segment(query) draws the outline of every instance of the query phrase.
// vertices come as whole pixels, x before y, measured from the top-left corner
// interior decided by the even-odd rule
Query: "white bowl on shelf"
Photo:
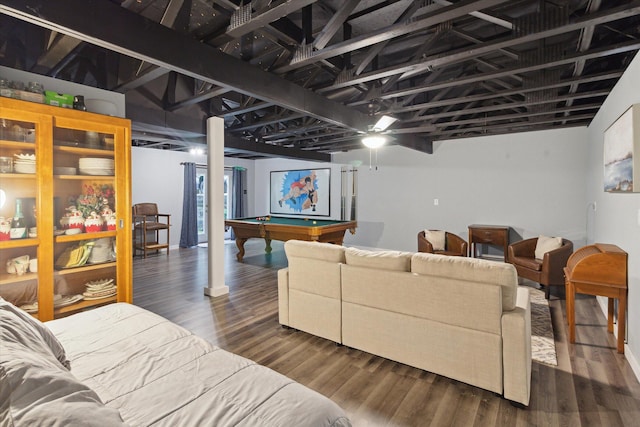
[[[54,174],[57,175],[76,175],[77,173],[77,168],[73,167],[54,167]]]

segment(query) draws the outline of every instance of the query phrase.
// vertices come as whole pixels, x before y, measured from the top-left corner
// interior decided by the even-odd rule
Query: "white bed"
[[[114,304],[45,323],[64,349],[57,349],[55,343],[46,343],[52,349],[53,361],[46,360],[44,371],[54,371],[54,380],[43,381],[43,366],[37,366],[31,374],[14,361],[22,355],[12,353],[25,351],[21,342],[17,343],[8,317],[17,317],[15,308],[4,301],[0,308],[2,335],[0,400],[6,399],[8,386],[11,408],[0,403],[0,416],[11,417],[16,425],[32,425],[39,420],[42,425],[57,425],[54,421],[58,416],[64,419],[77,411],[82,418],[92,410],[83,399],[89,395],[91,404],[97,406],[95,425],[164,426],[326,426],[340,427],[351,425],[343,410],[326,397],[270,369],[218,348],[163,318],[138,307],[128,304]],[[69,375],[62,365],[65,355],[71,364],[69,393],[61,393],[60,376]],[[32,343],[37,337],[27,339],[27,348],[42,347],[41,343]],[[52,403],[41,401],[48,395],[63,396]],[[29,395],[39,396],[35,403],[30,402]],[[12,372],[24,377],[10,379]],[[19,390],[27,386],[40,391]],[[62,367],[58,373],[54,368],[55,362]],[[46,330],[35,334],[46,335]],[[36,365],[42,364],[36,356]],[[95,402],[94,393],[101,402]],[[33,377],[32,385],[27,380]]]

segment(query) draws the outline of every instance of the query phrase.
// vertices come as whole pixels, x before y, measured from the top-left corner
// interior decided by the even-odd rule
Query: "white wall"
[[[132,204],[147,202],[157,203],[160,212],[171,214],[171,220],[170,241],[171,247],[179,247],[182,218],[183,192],[183,167],[180,162],[194,162],[198,164],[207,164],[207,155],[199,156],[181,152],[159,150],[146,148],[132,147]],[[249,182],[253,182],[253,174],[252,161],[248,160],[225,158],[225,166],[241,166],[247,168],[247,178]],[[253,189],[249,189],[249,209],[252,209],[253,199]]]
[[[434,155],[427,154],[397,146],[383,147],[378,154],[378,170],[369,170],[369,153],[367,149],[353,151],[334,155],[334,161],[345,164],[355,160],[364,161],[359,169],[358,228],[356,235],[345,241],[356,245],[404,250],[415,250],[417,246],[416,234],[425,228],[444,229],[455,233],[468,240],[468,224],[491,224],[511,226],[518,237],[527,238],[541,234],[562,236],[573,241],[576,246],[584,245],[586,233],[586,202],[584,188],[587,153],[585,146],[587,128],[565,129],[448,141],[434,144]],[[433,205],[436,198],[439,202],[438,206]]]
[[[637,55],[608,97],[592,122],[588,129],[588,145],[589,149],[588,170],[585,189],[588,200],[596,203],[596,210],[592,213],[593,223],[589,237],[590,243],[594,242],[611,243],[619,246],[628,253],[628,296],[627,349],[624,354],[630,362],[636,374],[640,379],[640,367],[638,360],[640,353],[640,283],[640,193],[631,194],[607,193],[603,191],[603,133],[628,107],[635,103],[640,103],[640,88],[637,83],[637,77],[640,73],[640,55]],[[606,304],[606,300],[600,297],[601,304]]]
[[[262,215],[268,215],[270,212],[270,171],[277,171],[303,169],[312,169],[331,168],[330,199],[330,213],[329,217],[317,217],[328,219],[340,219],[341,166],[339,165],[321,162],[302,161],[282,159],[265,159],[254,161],[255,177],[253,183],[254,188],[258,189],[255,195],[255,211],[249,211],[249,216]],[[306,214],[310,218],[314,216]]]

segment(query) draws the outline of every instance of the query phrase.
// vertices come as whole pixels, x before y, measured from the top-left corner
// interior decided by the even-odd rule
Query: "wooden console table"
[[[565,277],[567,319],[569,327],[569,343],[575,343],[575,294],[579,293],[591,295],[608,297],[608,312],[607,331],[613,334],[614,299],[618,299],[618,324],[617,353],[624,353],[625,325],[625,318],[627,303],[627,253],[615,245],[596,243],[579,249],[570,256],[564,269]]]
[[[480,225],[474,224],[468,226],[469,232],[469,256],[475,257],[476,251],[476,244],[487,244],[499,246],[503,248],[504,261],[506,262],[508,251],[510,226],[488,225]]]

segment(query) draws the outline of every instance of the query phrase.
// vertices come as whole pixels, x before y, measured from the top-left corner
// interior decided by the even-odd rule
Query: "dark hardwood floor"
[[[332,342],[305,333],[281,328],[278,322],[277,291],[277,270],[286,266],[282,243],[274,241],[272,255],[263,254],[264,242],[256,239],[247,242],[244,263],[235,262],[235,244],[226,244],[226,283],[230,289],[229,295],[216,298],[205,297],[203,290],[207,283],[207,248],[171,250],[169,257],[163,254],[134,260],[134,303],[167,318],[225,349],[269,367],[329,397],[345,409],[355,426],[640,426],[640,386],[624,356],[616,353],[614,336],[606,332],[606,320],[593,297],[584,296],[576,300],[577,344],[568,345],[564,300],[551,295],[550,305],[559,365],[555,367],[533,362],[531,400],[528,409],[517,409],[502,398],[490,392],[360,351],[336,345]]]

